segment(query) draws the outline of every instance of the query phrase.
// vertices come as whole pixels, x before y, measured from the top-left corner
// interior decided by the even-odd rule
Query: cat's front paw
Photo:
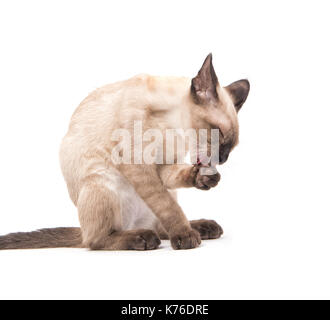
[[[193,230],[187,230],[189,231],[182,232],[171,237],[170,238],[171,244],[173,248],[173,249],[177,250],[182,249],[192,249],[198,247],[201,243],[201,239],[200,235],[197,231]]]
[[[192,169],[195,174],[194,185],[197,189],[204,190],[208,190],[216,186],[219,182],[221,178],[220,174],[219,174],[215,168],[200,166],[196,166]]]
[[[223,234],[223,230],[221,227],[217,222],[213,220],[208,220],[202,219],[200,220],[195,220],[190,222],[191,226],[194,230],[198,231],[200,235],[202,240],[212,239],[216,239],[220,238]]]

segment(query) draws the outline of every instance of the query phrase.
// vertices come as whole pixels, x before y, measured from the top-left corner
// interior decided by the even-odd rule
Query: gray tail
[[[82,240],[80,228],[54,228],[50,229],[42,229],[37,231],[24,233],[14,233],[3,236],[0,236],[0,250],[23,249],[53,248],[65,248],[63,247],[77,248],[82,247]]]

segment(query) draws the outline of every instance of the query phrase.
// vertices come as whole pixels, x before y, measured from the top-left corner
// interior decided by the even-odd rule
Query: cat
[[[209,54],[195,78],[161,77],[146,75],[139,75],[127,80],[104,86],[90,94],[80,105],[72,116],[68,132],[62,142],[60,153],[61,168],[68,188],[69,194],[78,211],[81,228],[61,228],[47,229],[26,233],[16,233],[0,237],[0,249],[14,249],[67,247],[86,248],[93,250],[148,250],[157,249],[161,243],[161,239],[169,239],[173,249],[190,249],[198,247],[203,239],[218,239],[223,233],[222,229],[214,220],[204,220],[188,221],[176,199],[175,189],[195,187],[204,191],[216,186],[221,178],[217,170],[207,175],[200,172],[208,166],[203,164],[155,163],[113,163],[111,155],[117,144],[110,138],[117,129],[124,129],[131,134],[136,121],[141,121],[143,133],[150,129],[157,129],[163,133],[168,129],[216,129],[220,135],[218,147],[219,154],[218,165],[227,161],[230,151],[237,145],[239,131],[237,114],[246,100],[250,89],[249,80],[240,80],[225,87],[220,86],[212,62],[212,54]],[[142,142],[140,153],[144,150],[145,146]]]

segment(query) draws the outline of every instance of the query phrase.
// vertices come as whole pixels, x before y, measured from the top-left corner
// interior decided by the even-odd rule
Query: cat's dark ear
[[[227,90],[231,97],[238,113],[242,106],[245,102],[248,96],[250,89],[250,84],[248,80],[240,80],[233,83],[226,87],[224,88]]]
[[[212,101],[218,101],[218,96],[216,88],[218,84],[218,80],[212,64],[212,54],[210,53],[205,60],[202,67],[199,71],[196,77],[192,79],[191,88],[191,93],[194,99],[197,104],[206,104]]]

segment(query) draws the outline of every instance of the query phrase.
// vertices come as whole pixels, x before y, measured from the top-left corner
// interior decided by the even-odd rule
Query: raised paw
[[[173,248],[173,249],[177,250],[182,249],[192,249],[198,247],[201,243],[201,238],[198,232],[194,230],[190,230],[186,231],[170,237],[171,244]]]
[[[194,186],[198,189],[203,190],[208,190],[216,186],[219,182],[221,178],[220,174],[217,172],[215,168],[199,166],[195,166],[192,171],[195,172]]]
[[[126,241],[127,249],[130,250],[153,250],[158,248],[161,243],[161,242],[158,236],[154,231],[150,230],[135,230],[137,231],[132,231],[130,235],[127,237]]]
[[[191,226],[194,230],[198,231],[200,235],[202,240],[212,239],[216,239],[221,237],[223,235],[223,231],[220,225],[216,222],[212,220],[208,220],[203,219],[199,220],[191,221]]]

